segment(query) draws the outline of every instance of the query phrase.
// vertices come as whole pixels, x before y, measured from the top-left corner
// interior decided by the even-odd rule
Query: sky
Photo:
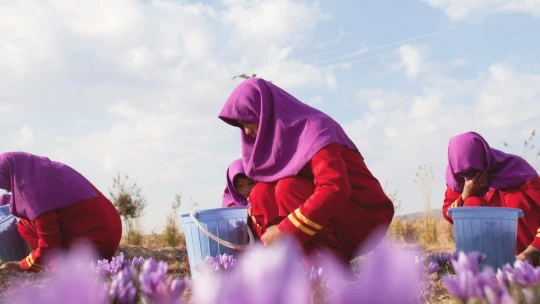
[[[389,193],[397,192],[403,213],[423,210],[422,188],[414,182],[419,166],[433,166],[434,179],[425,189],[431,190],[431,207],[438,208],[442,205],[448,140],[453,136],[466,131],[479,131],[493,147],[521,155],[523,143],[534,128],[540,128],[540,0],[425,0],[331,1],[255,0],[191,1],[169,0],[17,0],[0,3],[0,151],[27,151],[65,163],[82,173],[103,192],[107,194],[117,173],[127,174],[140,185],[149,203],[141,225],[145,232],[161,232],[176,194],[181,192],[183,199],[182,212],[190,210],[194,201],[203,209],[220,207],[228,165],[240,156],[240,130],[223,123],[217,116],[228,96],[240,81],[231,77],[244,73],[253,74],[273,82],[301,100],[327,113],[340,123],[361,151],[369,168]]]

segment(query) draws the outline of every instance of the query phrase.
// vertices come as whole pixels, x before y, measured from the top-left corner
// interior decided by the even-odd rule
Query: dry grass
[[[405,221],[395,220],[400,222],[397,226],[393,221],[391,228],[401,227],[399,231],[397,232],[390,231],[389,237],[394,240],[404,244],[419,244],[424,250],[432,252],[437,251],[439,252],[444,251],[454,251],[455,247],[453,231],[453,226],[444,219],[432,219],[433,225],[426,226],[424,220]],[[427,228],[435,230],[428,233],[431,234],[435,234],[437,237],[430,242],[421,242],[422,236],[427,233],[423,231]]]

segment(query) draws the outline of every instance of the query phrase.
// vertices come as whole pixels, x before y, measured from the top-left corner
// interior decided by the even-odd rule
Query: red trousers
[[[394,208],[391,203],[383,205],[377,208],[368,208],[360,205],[351,200],[345,207],[338,211],[320,231],[311,237],[303,246],[304,252],[312,256],[316,264],[316,258],[321,256],[324,251],[330,252],[342,262],[348,264],[350,260],[354,258],[359,249],[373,232],[377,230],[385,234],[394,215]],[[250,195],[250,200],[253,214],[263,229],[252,226],[252,230],[260,237],[268,227],[278,224],[307,200],[315,192],[315,186],[312,179],[300,177],[292,177],[283,179],[275,183],[268,183],[258,182],[254,187]],[[362,247],[363,253],[374,249],[378,242],[374,241],[370,247]]]
[[[40,263],[45,256],[55,249],[67,249],[78,240],[85,240],[93,244],[101,259],[110,259],[114,256],[119,245],[122,234],[122,224],[120,215],[113,205],[103,194],[98,191],[99,197],[87,200],[65,207],[43,213],[33,221],[26,219],[20,219],[18,226],[18,230],[23,239],[32,247],[33,251],[30,256],[33,262]],[[25,268],[30,266],[23,260],[21,265]]]

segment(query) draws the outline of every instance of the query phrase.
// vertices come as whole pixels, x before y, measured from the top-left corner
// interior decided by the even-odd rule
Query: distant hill
[[[413,220],[417,220],[422,219],[424,215],[423,211],[419,212],[416,212],[405,214],[398,216],[399,219],[408,221]],[[442,208],[434,208],[430,210],[432,210],[432,214],[433,218],[444,218],[442,212]]]

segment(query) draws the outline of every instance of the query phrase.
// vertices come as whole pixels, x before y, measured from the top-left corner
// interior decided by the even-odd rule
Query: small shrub
[[[164,231],[162,237],[163,245],[170,247],[175,247],[179,245],[180,239],[180,233],[177,224],[177,219],[178,211],[181,205],[181,194],[177,194],[175,197],[175,201],[172,204],[172,212],[168,215],[167,219],[167,223]]]

